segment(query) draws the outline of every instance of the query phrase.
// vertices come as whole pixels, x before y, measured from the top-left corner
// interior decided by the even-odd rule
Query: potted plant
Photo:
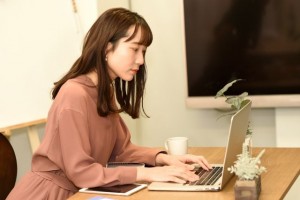
[[[234,163],[234,165],[228,168],[229,171],[237,176],[237,180],[235,186],[235,199],[258,199],[261,189],[261,179],[260,177],[261,173],[265,172],[266,168],[260,165],[261,163],[260,159],[266,149],[264,149],[255,157],[252,156],[252,131],[248,125],[245,141],[242,147],[242,154],[237,155],[237,159]],[[247,91],[237,96],[231,96],[229,97],[224,94],[234,83],[242,79],[237,79],[227,84],[216,94],[216,98],[220,97],[224,97],[226,98],[225,102],[231,105],[232,111],[228,114],[232,114],[239,110],[248,101],[246,98],[248,95]]]
[[[261,179],[260,177],[261,173],[265,172],[266,168],[260,165],[261,164],[260,159],[263,154],[265,150],[264,148],[256,157],[252,156],[249,150],[249,146],[248,142],[246,137],[246,139],[243,145],[243,150],[241,154],[237,155],[237,160],[233,163],[235,164],[227,169],[232,173],[235,173],[237,177],[238,177],[234,187],[235,191],[235,199],[258,199],[259,195],[261,191]]]

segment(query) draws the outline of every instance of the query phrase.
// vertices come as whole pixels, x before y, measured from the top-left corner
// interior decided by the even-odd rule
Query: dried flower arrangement
[[[261,173],[266,172],[266,168],[262,166],[258,166],[261,164],[260,159],[263,154],[266,150],[264,149],[257,155],[259,156],[254,157],[250,154],[247,141],[245,141],[243,145],[243,149],[242,153],[237,156],[238,157],[237,161],[235,161],[234,165],[227,169],[232,173],[235,173],[238,177],[239,180],[253,180],[261,175]]]

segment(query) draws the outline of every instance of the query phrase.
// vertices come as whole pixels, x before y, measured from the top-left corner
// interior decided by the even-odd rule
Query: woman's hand
[[[211,169],[211,167],[207,160],[202,156],[198,156],[189,154],[177,156],[178,155],[171,155],[160,153],[156,156],[156,164],[159,165],[178,166],[180,166],[185,167],[191,170],[193,170],[195,166],[190,164],[199,164],[203,169],[207,170]]]
[[[148,168],[138,167],[137,170],[137,181],[144,181],[151,182],[155,181],[162,182],[168,182],[168,181],[172,182],[181,183],[185,183],[189,181],[193,182],[198,180],[199,178],[195,173],[185,166],[159,166],[157,167],[152,167]]]
[[[189,154],[177,156],[178,155],[171,155],[160,153],[156,157],[156,163],[157,167],[147,168],[137,168],[137,181],[144,181],[151,182],[155,181],[166,182],[186,183],[188,181],[193,182],[198,180],[200,178],[193,172],[195,166],[191,164],[197,164],[201,166],[204,170],[210,170],[211,166],[203,156],[198,156]]]

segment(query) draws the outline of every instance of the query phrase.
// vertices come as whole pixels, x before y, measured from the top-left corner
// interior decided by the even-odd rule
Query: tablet
[[[143,189],[143,188],[147,187],[147,184],[140,184],[134,183],[136,184],[130,184],[113,186],[109,187],[101,187],[87,188],[83,188],[79,190],[79,192],[88,193],[106,194],[117,195],[128,196],[138,191]]]

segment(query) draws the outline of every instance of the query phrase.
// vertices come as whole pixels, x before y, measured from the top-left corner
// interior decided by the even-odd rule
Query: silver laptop
[[[199,181],[182,184],[169,182],[153,182],[149,184],[148,189],[149,190],[177,191],[219,191],[223,189],[225,185],[230,179],[234,175],[227,171],[228,167],[232,166],[234,162],[237,158],[236,156],[242,153],[242,145],[245,139],[248,126],[251,108],[251,101],[249,100],[240,110],[231,117],[231,124],[230,124],[228,140],[223,164],[212,164],[213,169],[209,171],[203,170],[200,166],[195,173],[199,175]]]

